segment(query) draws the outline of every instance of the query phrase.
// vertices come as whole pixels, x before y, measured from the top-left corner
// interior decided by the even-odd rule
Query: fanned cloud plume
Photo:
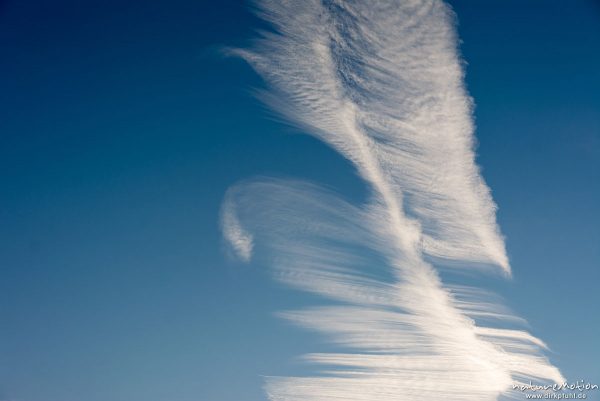
[[[276,377],[267,380],[266,390],[271,400],[492,400],[513,395],[512,384],[533,380],[562,382],[561,374],[544,356],[545,343],[517,327],[522,322],[484,291],[464,286],[449,286],[442,283],[434,264],[458,270],[497,269],[509,276],[510,266],[495,218],[495,205],[475,163],[471,100],[464,89],[462,64],[458,56],[454,14],[442,1],[301,1],[260,1],[257,13],[272,25],[273,31],[263,32],[252,49],[235,51],[255,68],[271,87],[261,97],[298,128],[323,140],[353,162],[373,193],[367,205],[353,205],[310,183],[266,179],[243,183],[230,189],[223,204],[222,221],[224,236],[241,259],[249,260],[254,250],[259,260],[273,265],[278,279],[292,286],[322,296],[324,305],[305,310],[282,312],[282,317],[324,334],[341,352],[305,355],[306,361],[317,366],[314,377]]]

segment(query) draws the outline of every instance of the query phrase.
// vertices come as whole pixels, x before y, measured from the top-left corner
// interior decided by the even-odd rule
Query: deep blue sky
[[[260,23],[248,10],[248,5],[237,1],[150,0],[144,1],[4,0],[0,8],[0,401],[119,401],[264,400],[261,375],[279,375],[303,370],[292,357],[325,346],[319,339],[275,319],[271,313],[302,302],[302,295],[278,288],[262,265],[241,266],[225,260],[218,229],[218,208],[226,188],[241,179],[264,174],[310,179],[333,187],[353,201],[363,200],[366,190],[349,163],[317,140],[294,132],[274,121],[249,92],[262,83],[244,62],[219,56],[222,45],[246,45]],[[463,54],[467,62],[467,85],[477,105],[478,162],[500,208],[499,215],[515,277],[506,283],[490,277],[491,284],[552,348],[551,358],[569,378],[600,382],[600,271],[600,4],[592,0],[451,1],[459,17]]]

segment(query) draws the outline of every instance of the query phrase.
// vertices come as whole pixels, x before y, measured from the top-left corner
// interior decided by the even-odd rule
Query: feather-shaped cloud
[[[511,395],[511,384],[532,379],[560,381],[563,376],[543,355],[545,343],[515,326],[520,321],[483,291],[465,287],[450,287],[443,284],[431,261],[459,268],[498,266],[505,274],[511,271],[495,216],[496,207],[475,163],[471,100],[465,91],[452,11],[442,1],[318,1],[266,0],[259,3],[259,14],[273,25],[273,32],[263,32],[253,49],[236,51],[264,77],[271,89],[263,95],[266,102],[300,128],[326,142],[351,161],[372,189],[372,201],[356,207],[309,183],[265,180],[241,184],[227,192],[222,217],[224,235],[242,259],[249,259],[254,242],[261,244],[260,260],[274,266],[278,280],[327,299],[322,307],[282,313],[283,317],[304,327],[321,332],[346,352],[307,355],[306,360],[321,367],[316,377],[268,379],[266,390],[272,400],[496,400],[501,394]]]

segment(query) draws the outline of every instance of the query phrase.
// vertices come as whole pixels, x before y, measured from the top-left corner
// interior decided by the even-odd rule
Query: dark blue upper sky
[[[293,176],[327,184],[355,202],[364,199],[365,188],[349,163],[316,139],[295,133],[275,120],[249,92],[262,82],[241,60],[221,57],[222,46],[245,46],[261,24],[241,2],[176,0],[129,1],[6,0],[0,3],[0,332],[0,400],[33,401],[72,401],[263,400],[261,375],[279,375],[304,369],[291,358],[324,346],[321,340],[273,318],[273,312],[302,302],[302,296],[276,286],[262,265],[239,266],[225,260],[217,224],[219,206],[226,189],[238,180],[257,175]],[[499,223],[506,237],[515,277],[508,282],[489,277],[489,283],[552,349],[551,358],[568,378],[600,382],[600,290],[600,3],[593,0],[451,1],[457,13],[470,93],[475,98],[479,164],[499,206]]]

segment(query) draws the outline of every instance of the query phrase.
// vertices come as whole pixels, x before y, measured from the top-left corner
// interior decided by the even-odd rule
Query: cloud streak
[[[254,244],[253,243],[253,237],[250,233],[243,229],[239,220],[235,209],[231,202],[226,202],[222,205],[221,216],[221,224],[223,236],[232,249],[235,255],[241,260],[245,262],[249,262],[251,258]]]
[[[471,100],[465,92],[452,11],[441,1],[260,1],[258,14],[273,25],[273,31],[262,33],[252,50],[237,50],[264,78],[271,88],[262,94],[264,100],[299,128],[323,140],[351,161],[372,190],[370,203],[357,207],[309,183],[262,180],[241,184],[229,190],[222,211],[223,234],[242,259],[249,260],[254,241],[261,246],[263,262],[273,264],[278,280],[327,299],[322,307],[282,313],[282,317],[321,333],[348,352],[306,355],[306,360],[319,368],[315,377],[269,379],[265,388],[271,400],[365,400],[398,399],[496,400],[502,394],[510,396],[511,383],[533,379],[561,381],[561,374],[542,354],[546,344],[524,331],[511,328],[520,321],[483,291],[465,287],[444,286],[432,262],[459,270],[497,267],[502,273],[511,274],[503,240],[495,221],[495,205],[475,163]],[[255,239],[242,229],[241,221]]]

